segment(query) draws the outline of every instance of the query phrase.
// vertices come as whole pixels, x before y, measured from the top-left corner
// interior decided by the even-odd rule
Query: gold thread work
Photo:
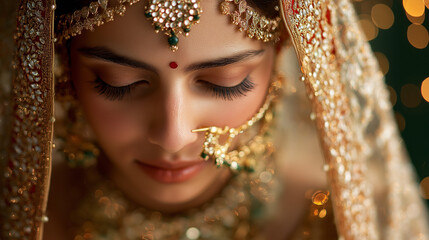
[[[151,21],[154,26],[156,32],[163,31],[168,37],[167,42],[173,52],[178,50],[178,46],[179,40],[177,35],[181,34],[188,37],[192,25],[198,23],[200,19],[202,11],[199,0],[151,0],[145,8],[144,13],[147,19]],[[58,17],[56,41],[62,42],[71,38],[79,35],[85,30],[93,31],[95,27],[97,27],[114,20],[115,15],[123,16],[128,8],[126,7],[141,1],[139,0],[97,0],[84,7],[69,14],[65,14]],[[260,14],[253,8],[249,6],[245,0],[224,0],[220,5],[221,12],[225,15],[230,16],[232,23],[238,26],[238,30],[245,32],[247,37],[267,42],[277,42],[280,38],[280,31],[279,27],[281,18],[277,17],[273,19],[268,18]]]
[[[192,130],[193,133],[205,132],[205,141],[203,145],[203,150],[200,156],[205,160],[212,160],[218,167],[225,166],[236,172],[243,170],[251,173],[254,169],[254,165],[256,160],[251,157],[252,154],[257,154],[268,151],[272,148],[272,144],[265,142],[262,136],[266,134],[269,127],[273,120],[272,106],[274,101],[278,98],[282,86],[283,76],[277,76],[277,78],[271,85],[268,92],[268,95],[264,103],[257,113],[249,120],[245,123],[237,128],[231,128],[227,126],[223,127],[208,127]],[[264,120],[260,130],[260,133],[248,142],[237,149],[232,151],[228,151],[235,137],[243,133],[261,120]],[[220,138],[224,135],[226,135],[226,140],[222,145],[220,142]]]

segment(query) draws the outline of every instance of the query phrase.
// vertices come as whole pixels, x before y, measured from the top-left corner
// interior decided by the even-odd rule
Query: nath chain
[[[193,133],[201,132],[205,132],[205,141],[203,145],[203,150],[200,156],[205,160],[212,160],[218,167],[225,166],[229,167],[232,171],[240,171],[242,170],[252,172],[256,160],[250,156],[265,153],[271,145],[265,137],[269,127],[273,120],[272,104],[278,97],[282,87],[283,77],[279,75],[276,80],[271,85],[269,89],[268,95],[263,105],[255,115],[245,123],[237,128],[231,128],[227,126],[222,128],[213,126],[192,130]],[[235,137],[249,129],[249,128],[263,119],[264,121],[260,130],[260,134],[252,138],[246,145],[242,146],[235,150],[228,152],[232,142]],[[227,138],[224,144],[220,144],[219,138],[225,134]]]

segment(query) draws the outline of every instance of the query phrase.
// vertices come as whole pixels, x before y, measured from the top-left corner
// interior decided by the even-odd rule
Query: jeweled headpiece
[[[415,176],[393,117],[387,89],[385,82],[359,24],[351,0],[279,0],[281,14],[296,52],[303,76],[302,80],[311,103],[315,124],[326,164],[323,168],[327,173],[336,225],[333,229],[340,239],[350,240],[361,239],[429,239],[429,230],[425,207],[415,183]],[[2,197],[0,203],[1,239],[43,239],[43,223],[47,221],[46,208],[51,179],[53,153],[54,91],[54,66],[53,23],[55,0],[20,0],[16,1],[3,1],[2,8],[6,14],[17,17],[17,21],[6,21],[5,33],[12,29],[17,29],[14,37],[16,54],[11,69],[2,68],[2,77],[13,76],[13,81],[1,81],[5,87],[0,87],[0,99],[6,100],[0,107],[0,129],[0,150]],[[124,9],[120,6],[110,11],[106,0],[96,1],[88,11],[79,11],[83,16],[76,14],[76,20],[63,22],[67,27],[58,30],[57,39],[90,25],[91,21],[100,23]],[[309,126],[299,118],[292,117],[281,121],[289,126],[293,137],[279,146],[286,146],[289,142],[311,139]],[[232,235],[215,239],[229,239],[236,236],[244,236],[236,233],[258,232],[240,217],[237,230],[231,228],[229,214],[224,219],[212,218],[225,224],[218,229],[231,231]],[[312,158],[318,149],[307,149],[304,143],[287,147],[298,152],[311,151],[310,155],[294,155]],[[286,101],[291,104],[284,107],[292,112],[297,108],[305,114],[301,105],[294,106],[303,100],[286,97]],[[264,177],[261,172],[259,179],[246,178],[252,191],[258,189]],[[312,175],[313,171],[307,172],[294,163],[288,166],[290,171]],[[251,211],[240,211],[241,207],[231,215],[256,215]],[[328,226],[317,221],[310,228],[324,230]],[[241,191],[234,195],[225,189],[228,197],[241,195]],[[303,123],[302,132],[292,128]],[[8,54],[0,54],[1,58],[9,62]],[[13,34],[7,34],[2,40],[11,38]],[[279,160],[284,162],[285,156],[278,155]],[[296,232],[299,238],[302,232],[299,227]],[[294,146],[303,146],[303,149],[293,149]],[[134,1],[122,1],[124,5]],[[259,206],[256,213],[259,222]],[[95,236],[86,232],[84,236]],[[288,66],[292,62],[284,61]],[[301,159],[292,159],[298,163]]]
[[[191,26],[198,23],[200,19],[202,11],[200,0],[149,0],[144,12],[147,19],[151,20],[156,32],[162,31],[168,36],[167,40],[171,50],[175,52],[178,48],[179,39],[178,34],[188,36],[191,30]],[[141,0],[97,0],[79,10],[77,10],[72,13],[59,16],[56,31],[56,36],[58,41],[68,40],[72,37],[80,35],[84,29],[93,31],[95,27],[114,20],[115,15],[124,16],[128,5],[133,5]],[[279,39],[280,31],[279,29],[280,17],[271,19],[261,15],[254,9],[247,4],[246,0],[225,0],[221,2],[220,7],[222,14],[230,16],[232,23],[238,26],[238,29],[245,32],[248,37],[253,38],[267,42],[277,42]]]
[[[95,27],[103,25],[103,24],[114,20],[114,16],[117,15],[123,16],[125,14],[127,5],[133,5],[141,0],[98,0],[93,2],[79,10],[77,10],[72,13],[59,16],[57,26],[56,32],[57,32],[56,36],[58,41],[67,40],[70,38],[81,34],[83,30],[89,30],[93,31]],[[117,2],[116,4],[113,2]]]
[[[278,42],[280,34],[279,25],[281,18],[277,17],[273,19],[268,18],[260,14],[247,4],[246,0],[224,0],[221,4],[221,10],[222,14],[230,16],[233,23],[238,26],[240,31],[244,31],[249,38],[255,38],[262,41],[267,42],[271,41]]]
[[[191,25],[198,23],[200,18],[200,15],[202,11],[199,1],[195,0],[175,0],[171,1],[167,0],[153,0],[149,5],[145,7],[145,16],[150,20],[151,20],[156,32],[163,31],[168,37],[168,41],[170,48],[173,52],[178,49],[177,45],[179,41],[177,34],[188,36],[191,29]]]

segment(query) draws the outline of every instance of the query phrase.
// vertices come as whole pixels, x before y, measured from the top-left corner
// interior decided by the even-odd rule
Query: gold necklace
[[[74,239],[116,239],[124,240],[147,239],[246,239],[253,238],[259,234],[260,224],[271,215],[274,204],[277,198],[279,183],[275,175],[275,164],[272,157],[273,147],[271,138],[268,133],[261,136],[254,137],[252,146],[257,147],[259,151],[250,150],[255,153],[248,156],[258,159],[254,172],[242,172],[233,176],[219,195],[199,208],[189,210],[180,214],[166,214],[145,209],[128,200],[121,192],[105,179],[98,177],[97,183],[92,186],[98,186],[90,192],[79,207],[77,213],[79,217],[78,229]]]
[[[245,135],[241,140],[248,139],[235,150],[225,154],[220,165],[218,156],[214,162],[218,166],[224,165],[228,160],[238,163],[242,166],[252,166],[251,171],[239,172],[237,168],[233,168],[231,162],[229,167],[234,175],[218,196],[199,208],[188,210],[180,214],[163,214],[157,211],[148,210],[128,200],[121,191],[115,188],[113,184],[99,176],[91,186],[96,186],[82,203],[78,210],[79,221],[78,233],[74,239],[110,239],[127,240],[150,239],[253,239],[260,234],[259,227],[270,214],[270,209],[277,198],[279,183],[275,175],[275,162],[271,156],[274,150],[271,133],[273,122],[272,116],[273,100],[277,98],[280,89],[281,77],[270,86],[266,102],[255,116],[245,124],[246,129],[255,131],[245,131],[240,127],[234,132],[229,134],[239,135],[239,133]],[[213,146],[224,147],[215,140]],[[229,145],[228,140],[225,149],[228,150]]]

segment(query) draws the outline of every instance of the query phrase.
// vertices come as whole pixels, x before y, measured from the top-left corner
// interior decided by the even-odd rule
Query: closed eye
[[[206,87],[208,91],[209,91],[217,98],[221,98],[228,101],[231,101],[237,98],[244,96],[246,96],[246,93],[251,91],[254,89],[255,85],[248,76],[243,80],[243,81],[236,85],[231,87],[220,86],[209,82],[203,81],[202,82]]]
[[[100,77],[98,77],[93,81],[94,87],[99,95],[103,96],[107,99],[111,101],[119,101],[123,99],[125,97],[131,94],[132,89],[138,85],[148,82],[143,80],[135,82],[129,85],[123,86],[118,87],[112,86],[103,81]]]

